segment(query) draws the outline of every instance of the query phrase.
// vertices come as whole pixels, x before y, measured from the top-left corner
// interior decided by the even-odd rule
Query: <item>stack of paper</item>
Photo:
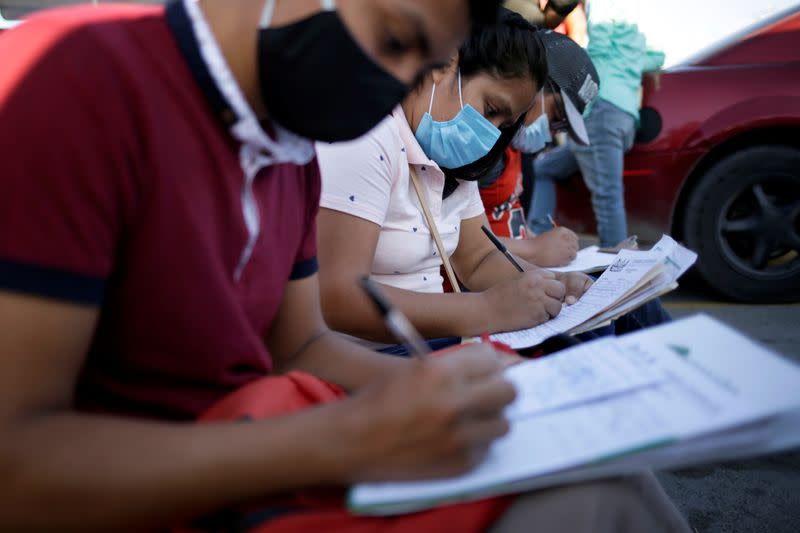
[[[729,328],[703,315],[622,337],[604,339],[580,345],[547,358],[524,363],[508,369],[507,376],[518,389],[518,399],[507,409],[512,431],[494,444],[485,462],[466,475],[444,480],[360,485],[351,490],[349,504],[354,513],[382,515],[426,509],[436,505],[633,472],[647,468],[668,468],[755,455],[800,447],[800,367],[768,351]]]
[[[578,251],[575,259],[568,265],[560,267],[547,268],[554,272],[579,272],[588,273],[597,272],[603,270],[612,264],[617,254],[600,252],[598,245],[593,245]]]
[[[570,306],[564,305],[558,316],[540,325],[530,329],[493,335],[491,339],[506,343],[516,350],[538,345],[550,337],[561,333],[576,334],[599,327],[676,288],[678,278],[694,264],[698,255],[681,246],[670,237],[664,236],[650,251],[621,250],[616,256],[612,264],[582,297],[578,302]]]

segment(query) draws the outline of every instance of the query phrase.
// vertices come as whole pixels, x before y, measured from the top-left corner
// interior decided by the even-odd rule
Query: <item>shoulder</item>
[[[0,35],[0,55],[3,59],[3,69],[0,75],[0,103],[26,108],[28,103],[32,104],[41,116],[53,111],[55,118],[83,113],[99,116],[105,107],[123,108],[131,105],[131,101],[124,98],[126,89],[131,86],[146,83],[146,72],[136,73],[137,51],[147,46],[159,46],[154,32],[137,37],[138,31],[131,27],[136,23],[165,25],[158,15],[160,11],[151,7],[123,8],[117,7],[85,7],[56,9],[33,17],[13,30]],[[150,39],[147,45],[141,44],[143,39]]]
[[[317,143],[316,148],[323,181],[327,183],[333,181],[342,182],[365,181],[375,185],[379,182],[393,183],[399,175],[401,166],[407,164],[404,155],[401,151],[402,145],[399,131],[392,117],[387,117],[372,130],[360,138],[351,141],[336,143]]]
[[[340,154],[346,154],[361,153],[366,156],[373,154],[387,158],[393,158],[400,148],[401,143],[399,130],[393,118],[389,115],[371,130],[361,137],[350,141],[331,143],[317,142],[316,147],[321,161],[325,162],[329,159]]]

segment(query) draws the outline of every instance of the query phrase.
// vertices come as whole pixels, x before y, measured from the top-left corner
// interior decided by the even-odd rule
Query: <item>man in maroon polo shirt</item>
[[[448,58],[475,19],[492,15],[498,2],[441,1],[345,0],[338,6],[316,0],[207,0],[176,2],[168,6],[77,7],[42,13],[0,38],[0,250],[0,452],[0,530],[138,528],[166,523],[257,496],[298,487],[409,475],[418,476],[465,467],[464,457],[481,453],[505,427],[500,410],[513,394],[486,349],[475,349],[458,358],[462,362],[411,365],[361,349],[328,333],[319,313],[314,225],[320,181],[311,139],[344,140],[362,134],[393,109],[419,74]],[[258,378],[292,369],[307,370],[356,392],[385,376],[386,386],[308,413],[252,424],[185,425],[164,422],[192,420],[226,394]],[[442,448],[453,428],[413,435],[440,406],[475,388],[479,395],[458,410],[468,413],[488,397],[491,407],[457,430],[470,432],[448,468]],[[392,415],[413,387],[422,400]],[[465,390],[440,390],[442,377],[464,385]],[[387,441],[370,443],[365,437],[380,428]],[[331,71],[348,76],[327,87]]]
[[[492,351],[478,346],[439,360],[410,362],[378,356],[328,333],[319,311],[314,222],[320,182],[310,139],[338,141],[364,134],[398,103],[413,80],[433,65],[447,60],[473,20],[496,10],[496,2],[485,0],[341,0],[336,8],[331,0],[179,0],[167,7],[82,7],[41,14],[0,38],[0,380],[0,530],[115,531],[159,528],[212,511],[295,489],[374,480],[439,476],[462,471],[482,458],[491,442],[508,429],[501,410],[514,396]],[[235,390],[293,369],[303,370],[351,390],[349,398],[295,414],[245,423],[186,424]],[[632,498],[604,485],[549,495],[533,506],[523,498],[503,517],[537,524],[554,500],[562,503],[554,522],[566,519],[586,496],[616,524],[630,511],[661,523],[651,505],[630,505]],[[359,531],[380,530],[383,522],[362,519]],[[351,518],[341,513],[326,525],[348,525]],[[397,519],[393,530],[410,530],[415,522]]]

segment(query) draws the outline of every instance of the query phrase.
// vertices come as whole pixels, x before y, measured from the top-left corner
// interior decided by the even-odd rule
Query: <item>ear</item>
[[[434,69],[431,73],[433,81],[436,85],[442,85],[442,83],[452,76],[454,79],[458,68],[458,56],[456,53],[447,64],[439,68]]]

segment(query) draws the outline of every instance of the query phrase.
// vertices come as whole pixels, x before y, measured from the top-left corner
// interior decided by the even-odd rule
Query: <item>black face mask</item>
[[[297,134],[310,139],[331,142],[350,140],[365,134],[392,111],[408,93],[408,87],[374,62],[355,41],[335,11],[322,11],[296,23],[276,28],[262,28],[259,33],[258,56],[262,100],[270,115],[280,125]]]

